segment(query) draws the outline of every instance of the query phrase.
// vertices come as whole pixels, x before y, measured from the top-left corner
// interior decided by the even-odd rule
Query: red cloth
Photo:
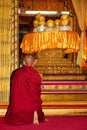
[[[6,123],[15,124],[22,124],[33,123],[33,119],[34,111],[37,111],[38,112],[38,116],[39,122],[45,121],[44,120],[44,113],[42,112],[41,103],[42,105],[41,96],[41,78],[38,72],[33,67],[29,66],[24,66],[24,67],[16,71],[16,72],[13,79],[11,88],[10,93],[11,91],[10,97],[10,101],[8,109],[5,117],[5,121]]]
[[[41,123],[38,125],[31,124],[16,126],[18,125],[13,126],[15,125],[9,125],[4,123],[4,119],[2,118],[0,118],[0,130],[87,130],[87,116],[84,112],[84,116],[81,115],[80,117],[80,115],[76,116],[75,115],[73,116],[69,115],[71,116],[62,116],[64,115],[60,116],[52,117],[47,117],[48,121],[44,122],[45,123]]]

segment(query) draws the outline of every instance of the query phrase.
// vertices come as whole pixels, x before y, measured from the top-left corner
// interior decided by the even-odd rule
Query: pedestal
[[[48,81],[46,82],[42,82],[42,96],[41,96],[43,101],[42,106],[45,113],[45,115],[51,116],[54,115],[52,116],[56,115],[54,116],[63,115],[87,115],[87,81],[55,81],[57,82],[53,81]]]

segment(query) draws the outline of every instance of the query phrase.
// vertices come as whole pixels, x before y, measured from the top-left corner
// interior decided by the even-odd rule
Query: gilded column
[[[9,99],[10,82],[10,77],[11,73],[13,70],[14,69],[18,67],[18,37],[17,33],[18,35],[18,31],[17,27],[18,29],[17,23],[18,25],[17,16],[17,8],[18,10],[17,4],[17,0],[0,0],[0,104],[3,104],[8,103]],[[13,56],[14,54],[14,58]]]
[[[16,69],[18,68],[19,64],[19,49],[18,36],[18,0],[13,0],[12,3],[12,38],[11,51],[11,72]]]

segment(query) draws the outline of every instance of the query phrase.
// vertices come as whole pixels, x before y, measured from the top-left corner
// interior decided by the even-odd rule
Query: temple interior
[[[1,0],[0,4],[1,6],[0,12],[3,14],[0,16],[1,22],[0,20],[1,25],[0,34],[0,88],[0,114],[2,117],[5,113],[9,103],[10,77],[11,73],[16,69],[22,66],[22,53],[37,53],[38,57],[39,57],[37,63],[35,67],[43,76],[42,89],[42,95],[41,95],[43,102],[42,106],[45,114],[50,116],[55,115],[87,115],[87,39],[87,23],[86,13],[83,9],[87,7],[87,1],[86,3],[82,0],[81,3],[76,2],[72,0],[19,0],[15,0],[15,2]],[[35,22],[38,22],[38,25],[35,25]],[[8,14],[5,12],[8,11]],[[3,15],[4,12],[4,17]],[[38,21],[39,18],[39,23]]]
[[[37,65],[36,63],[36,67],[39,71],[39,72],[43,74],[43,80],[47,81],[62,80],[85,80],[87,79],[86,77],[87,71],[85,68],[81,68],[79,64],[77,63],[77,59],[79,47],[79,38],[78,38],[81,32],[80,28],[79,27],[74,9],[70,0],[65,1],[63,0],[61,1],[55,0],[54,5],[53,7],[52,2],[54,1],[48,2],[50,1],[39,1],[40,3],[41,9],[38,8],[38,3],[37,1],[33,2],[29,1],[29,5],[28,3],[27,5],[28,1],[24,0],[26,1],[19,1],[19,6],[20,10],[19,15],[19,39],[20,45],[22,42],[23,39],[22,39],[25,34],[27,34],[32,33],[29,35],[32,35],[33,30],[35,29],[34,24],[34,23],[36,19],[34,18],[40,16],[38,15],[28,14],[27,16],[26,11],[26,10],[30,10],[34,11],[35,10],[52,11],[56,10],[54,11],[61,12],[55,15],[54,14],[46,15],[48,14],[44,14],[40,17],[41,21],[39,26],[38,24],[39,30],[40,31],[37,31],[35,35],[37,35],[36,38],[37,41],[32,41],[34,42],[39,42],[33,44],[41,44],[39,45],[34,45],[38,47],[33,49],[38,49],[33,51],[38,52],[39,58]],[[64,30],[57,31],[57,33],[56,35],[55,32],[58,28],[59,25],[50,25],[52,24],[51,21],[61,20],[62,15],[62,11],[66,11],[66,13],[68,12],[71,14],[69,15],[70,21],[69,26],[70,26],[72,31],[68,34],[63,34],[66,33],[67,33],[67,28],[64,32]],[[46,43],[48,42],[46,38],[45,39],[46,36],[43,37],[43,34],[39,33],[40,32],[44,33],[50,30],[48,28],[52,29],[51,30],[49,33],[53,31],[52,27],[53,28],[55,28],[53,34],[51,34],[51,38],[48,38],[49,42],[50,43]],[[45,23],[47,23],[50,19],[50,22],[48,26],[47,27],[48,30],[42,31],[43,30],[43,26],[41,30],[40,28],[44,25],[44,17],[45,19]],[[20,54],[19,52],[20,57],[19,64],[21,64],[21,52],[23,51],[24,47],[23,48],[20,48]],[[69,34],[74,32],[78,32],[78,34],[79,35],[75,37],[74,35],[78,35],[76,34]],[[27,36],[26,36],[25,40],[30,38],[30,40],[32,36]],[[24,50],[24,52],[28,51],[29,48],[26,46],[25,47],[27,47],[27,50]],[[53,39],[53,37],[55,37],[54,41],[52,41]],[[41,40],[46,39],[46,41],[43,41]],[[48,34],[48,37],[50,37],[50,34]],[[58,6],[58,2],[59,4],[61,6]],[[68,14],[63,14],[63,15],[67,15]],[[63,18],[66,19],[68,22],[67,18]],[[71,46],[70,43],[70,39],[71,41]],[[68,36],[68,40],[67,42],[67,38]],[[46,4],[47,6],[47,7],[45,6]],[[60,33],[62,34],[58,34],[58,33]],[[27,42],[25,41],[23,41],[23,42]],[[29,42],[31,42],[31,41],[27,41]],[[73,42],[74,40],[75,42],[75,43]],[[58,36],[61,35],[60,37]],[[37,40],[39,39],[40,41]],[[22,43],[25,44],[27,43]],[[72,40],[71,38],[72,36]],[[69,44],[68,42],[69,40]],[[61,45],[60,43],[61,41]]]

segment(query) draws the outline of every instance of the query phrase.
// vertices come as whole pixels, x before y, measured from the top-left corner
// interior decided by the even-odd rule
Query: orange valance
[[[30,53],[39,51],[44,49],[61,48],[66,49],[66,53],[75,52],[77,52],[80,48],[80,40],[79,36],[77,32],[69,31],[51,31],[47,32],[35,32],[24,35],[24,37],[21,44],[20,48],[22,48],[22,52],[25,53]]]

